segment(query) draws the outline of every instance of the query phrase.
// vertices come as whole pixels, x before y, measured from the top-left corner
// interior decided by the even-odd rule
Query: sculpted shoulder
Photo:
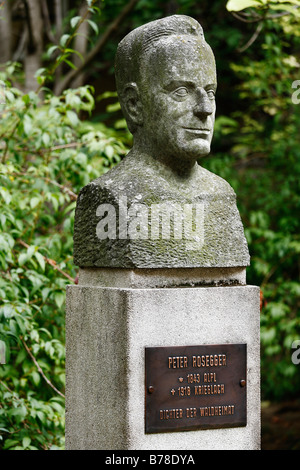
[[[204,168],[199,166],[200,184],[204,191],[210,194],[221,194],[236,195],[233,189],[229,183],[221,177],[215,174]]]
[[[227,196],[235,197],[235,192],[228,182],[201,166],[197,165],[194,177],[187,182],[171,174],[168,170],[164,171],[161,167],[156,168],[156,165],[143,165],[140,161],[131,159],[126,157],[121,163],[105,174],[94,180],[80,192],[88,197],[92,197],[100,192],[103,194],[117,197],[121,195],[125,195],[134,200],[137,195],[141,199],[145,200],[172,199],[176,200],[181,198],[190,200],[202,196],[222,197]]]

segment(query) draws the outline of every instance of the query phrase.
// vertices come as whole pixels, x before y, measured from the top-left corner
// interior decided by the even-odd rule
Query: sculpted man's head
[[[236,203],[235,193],[227,182],[198,164],[198,158],[209,154],[215,116],[216,68],[213,53],[204,38],[202,29],[198,22],[189,17],[175,15],[146,24],[129,33],[119,44],[116,59],[116,82],[120,101],[128,126],[134,137],[133,147],[125,159],[109,171],[90,183],[80,192],[77,202],[74,232],[74,256],[77,264],[82,267],[136,268],[140,269],[187,268],[243,267],[249,265],[249,253]]]
[[[121,106],[129,128],[134,137],[134,148],[166,163],[170,160],[186,161],[192,164],[200,157],[209,154],[215,116],[216,69],[214,57],[211,49],[205,41],[202,28],[198,22],[190,17],[176,15],[151,22],[132,31],[120,42],[116,57],[116,82]]]

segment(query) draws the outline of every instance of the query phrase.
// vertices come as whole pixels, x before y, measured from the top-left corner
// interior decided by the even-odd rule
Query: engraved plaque
[[[222,345],[211,345],[164,347],[157,347],[145,348],[145,368],[146,372],[145,389],[145,433],[151,433],[234,427],[246,426],[246,344],[224,344]]]

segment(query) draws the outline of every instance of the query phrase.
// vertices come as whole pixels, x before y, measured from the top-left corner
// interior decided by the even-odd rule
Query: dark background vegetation
[[[300,111],[296,80],[300,80],[300,5],[297,0],[283,1],[255,0],[242,3],[249,8],[241,10],[239,0],[224,1],[220,0],[127,0],[84,1],[68,0],[0,0],[0,252],[0,346],[6,350],[6,364],[0,366],[0,449],[64,449],[64,337],[65,285],[76,281],[77,269],[72,262],[72,231],[76,198],[81,187],[120,161],[130,148],[131,139],[121,114],[115,90],[113,63],[117,44],[126,33],[145,22],[175,13],[191,15],[202,24],[206,38],[215,53],[218,73],[217,116],[211,155],[201,160],[203,166],[226,179],[234,187],[251,255],[251,265],[247,271],[247,283],[261,286],[261,340],[263,449],[299,449],[299,411],[300,369],[297,347],[300,342],[299,292],[299,241]]]

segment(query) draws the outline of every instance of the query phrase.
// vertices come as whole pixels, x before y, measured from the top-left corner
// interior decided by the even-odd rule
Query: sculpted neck
[[[165,176],[167,178],[174,178],[183,182],[188,182],[195,177],[196,177],[198,165],[195,160],[189,159],[176,155],[168,154],[168,152],[158,152],[152,148],[153,146],[142,145],[138,142],[135,142],[134,145],[127,158],[135,160],[140,164],[145,165],[145,168],[149,167],[158,172],[161,176]]]

